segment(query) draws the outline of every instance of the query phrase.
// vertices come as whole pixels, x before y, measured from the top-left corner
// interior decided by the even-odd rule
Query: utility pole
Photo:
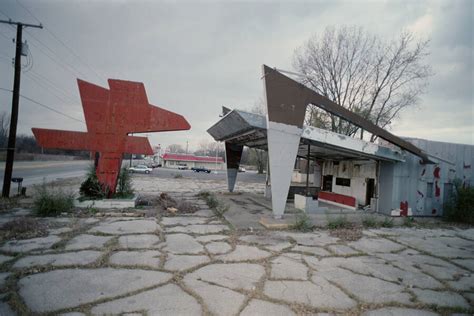
[[[22,49],[23,45],[22,38],[22,32],[24,27],[44,28],[40,25],[36,25],[11,21],[13,20],[0,20],[0,23],[4,23],[17,26],[15,62],[14,79],[12,103],[11,117],[9,135],[7,153],[6,162],[2,192],[2,197],[9,198],[10,190],[15,152],[17,127],[19,107],[20,87],[21,63]]]

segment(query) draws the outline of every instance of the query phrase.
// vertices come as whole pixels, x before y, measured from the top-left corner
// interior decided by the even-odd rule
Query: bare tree
[[[416,40],[413,34],[408,32],[401,33],[396,40],[384,41],[381,37],[370,34],[359,27],[344,27],[339,28],[327,27],[321,37],[315,35],[294,52],[294,66],[298,72],[304,75],[302,82],[322,95],[342,106],[360,115],[383,128],[389,127],[393,120],[405,109],[416,104],[427,84],[428,77],[432,75],[431,67],[424,62],[428,52],[429,40]],[[356,126],[314,106],[309,106],[306,118],[306,124],[315,126],[348,135],[355,135],[358,131],[363,138],[363,131]],[[370,141],[377,139],[373,134]]]
[[[207,140],[203,140],[199,143],[198,148],[194,153],[195,155],[202,156],[209,156],[214,157],[216,156],[224,158],[225,156],[225,152],[224,143],[216,142],[212,142]]]
[[[186,151],[183,147],[182,145],[178,144],[171,144],[166,148],[168,149],[170,153],[185,153]]]

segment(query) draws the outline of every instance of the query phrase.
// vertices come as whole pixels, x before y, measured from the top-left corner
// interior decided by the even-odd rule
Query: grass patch
[[[209,208],[213,210],[215,214],[219,217],[223,217],[224,214],[229,210],[229,206],[227,205],[222,204],[217,198],[214,193],[212,193],[208,191],[202,191],[197,194],[197,196],[205,200]]]
[[[304,232],[312,231],[314,226],[311,221],[308,215],[304,212],[301,212],[297,214],[295,219],[295,223],[292,227],[293,229]]]
[[[35,218],[29,217],[20,217],[6,223],[0,227],[0,240],[23,239],[27,239],[46,236],[48,235],[47,230],[47,225]]]
[[[415,226],[416,223],[414,218],[412,217],[405,217],[403,221],[403,226],[406,227],[411,227]]]
[[[379,224],[374,216],[369,215],[365,215],[362,220],[362,223],[365,228],[374,228],[379,227]]]
[[[64,212],[68,212],[72,210],[74,206],[74,194],[65,192],[60,189],[54,189],[50,187],[43,183],[42,185],[37,188],[33,204],[33,208],[36,213],[40,216],[56,216]]]
[[[393,219],[391,218],[385,217],[383,221],[380,223],[381,227],[388,228],[392,228],[394,226]]]
[[[329,218],[328,221],[327,227],[330,229],[339,229],[348,228],[352,227],[351,223],[348,221],[346,216],[341,215],[334,218]]]

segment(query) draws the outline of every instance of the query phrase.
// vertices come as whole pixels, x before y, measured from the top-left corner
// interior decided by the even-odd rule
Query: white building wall
[[[335,164],[334,161],[326,161],[323,166],[323,175],[333,175],[332,186],[332,192],[354,197],[359,205],[365,205],[367,189],[367,178],[376,179],[376,163],[372,161],[352,161],[340,161],[339,164]],[[342,186],[336,184],[336,178],[350,178],[350,186]]]

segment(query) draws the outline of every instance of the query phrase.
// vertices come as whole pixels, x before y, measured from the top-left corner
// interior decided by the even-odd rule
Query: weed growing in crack
[[[362,223],[365,228],[375,228],[379,226],[379,224],[374,216],[369,215],[365,215],[362,221]]]
[[[304,232],[312,231],[312,230],[314,226],[311,221],[309,217],[306,213],[302,212],[296,215],[295,225],[294,223],[293,228],[293,229]]]
[[[403,226],[406,227],[413,227],[415,224],[416,223],[414,218],[412,217],[405,217],[403,222]]]
[[[340,216],[333,218],[329,218],[328,221],[327,227],[330,229],[334,229],[349,228],[351,227],[351,223],[347,220],[346,216],[340,215]]]
[[[385,217],[383,221],[382,221],[380,225],[382,226],[380,227],[388,228],[392,228],[394,226],[393,221],[393,219],[391,218]]]
[[[65,192],[60,189],[53,190],[53,188],[49,187],[44,183],[36,189],[36,195],[34,201],[34,209],[39,216],[56,216],[64,212],[68,212],[72,210],[74,206],[74,194],[72,193]]]

